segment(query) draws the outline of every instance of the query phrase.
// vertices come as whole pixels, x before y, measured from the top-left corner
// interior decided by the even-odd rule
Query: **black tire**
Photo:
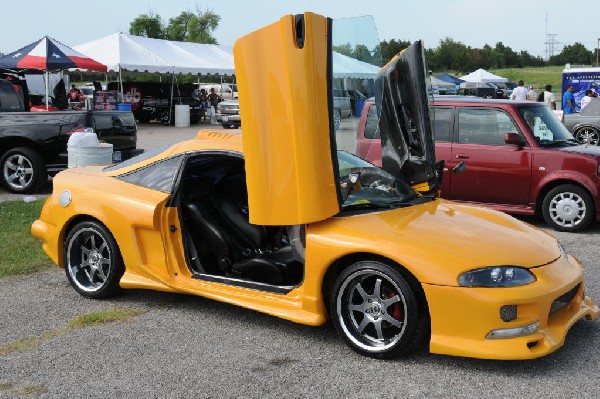
[[[594,220],[595,212],[594,203],[589,193],[584,189],[578,186],[571,184],[565,184],[556,187],[549,191],[544,198],[542,206],[542,210],[543,216],[547,224],[558,231],[571,232],[577,232],[583,230]]]
[[[334,125],[334,129],[337,130],[341,125],[341,111],[338,109],[334,109],[333,117]]]
[[[426,307],[419,303],[415,290],[401,273],[392,267],[376,261],[362,261],[352,265],[342,272],[335,282],[330,300],[330,310],[334,326],[343,339],[354,351],[367,356],[378,358],[393,358],[417,349],[427,336],[428,315],[426,315]]]
[[[64,243],[64,268],[69,282],[75,290],[83,296],[97,299],[111,296],[120,291],[119,282],[125,270],[123,261],[117,244],[110,232],[100,223],[93,221],[86,221],[77,224],[71,229]]]
[[[167,126],[171,125],[172,123],[170,115],[171,114],[167,111],[163,111],[161,114],[160,121],[161,119],[161,124]]]
[[[600,130],[593,127],[584,127],[577,130],[574,135],[575,140],[581,144],[598,145],[600,144]]]
[[[228,123],[223,123],[221,124],[224,129],[230,129],[231,127],[232,126]]]
[[[14,193],[30,193],[39,191],[47,182],[48,176],[45,163],[39,152],[34,149],[26,147],[18,147],[6,151],[1,157],[0,162],[2,185],[8,190]]]

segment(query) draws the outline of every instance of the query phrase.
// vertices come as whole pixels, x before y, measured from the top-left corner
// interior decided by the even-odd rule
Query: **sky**
[[[600,14],[600,1],[592,0],[570,3],[563,0],[422,0],[418,1],[398,0],[230,0],[211,1],[177,0],[112,0],[60,3],[37,0],[27,0],[27,6],[9,18],[3,17],[0,26],[0,52],[9,53],[47,35],[69,46],[81,44],[118,32],[128,32],[130,22],[139,15],[151,12],[160,16],[165,22],[185,11],[194,11],[197,6],[204,10],[212,10],[222,18],[214,34],[219,44],[232,45],[238,37],[278,20],[281,16],[309,11],[336,19],[364,15],[373,15],[377,26],[380,40],[423,40],[427,48],[436,48],[442,39],[448,37],[472,47],[480,48],[485,44],[494,45],[501,42],[516,51],[527,50],[531,55],[545,57],[546,33],[556,34],[555,40],[565,46],[578,41],[594,52],[600,33],[600,29],[594,18]],[[584,22],[587,15],[591,18],[589,24]]]

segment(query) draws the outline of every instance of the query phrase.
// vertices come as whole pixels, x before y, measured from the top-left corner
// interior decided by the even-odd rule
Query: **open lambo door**
[[[234,56],[239,93],[240,111],[243,121],[243,139],[251,223],[266,225],[296,225],[327,219],[340,211],[340,198],[337,181],[337,159],[332,114],[331,20],[312,13],[283,17],[277,22],[241,38],[234,44]]]

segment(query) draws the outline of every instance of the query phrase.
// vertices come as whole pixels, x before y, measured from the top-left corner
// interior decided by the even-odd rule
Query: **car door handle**
[[[456,159],[468,159],[469,157],[469,155],[465,154],[456,154]]]

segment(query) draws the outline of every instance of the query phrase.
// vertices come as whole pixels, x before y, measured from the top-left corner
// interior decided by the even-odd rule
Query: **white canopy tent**
[[[234,75],[234,68],[232,46],[170,41],[136,36],[123,33],[117,33],[86,43],[74,46],[77,51],[83,52],[91,57],[108,66],[108,70],[116,72],[131,71],[157,73]]]
[[[467,75],[461,77],[459,78],[467,82],[475,82],[496,83],[504,83],[508,82],[508,79],[493,74],[481,68]]]
[[[371,64],[347,56],[333,51],[332,61],[333,65],[332,64],[333,76],[336,78],[350,78],[367,79],[374,78],[380,68]]]

